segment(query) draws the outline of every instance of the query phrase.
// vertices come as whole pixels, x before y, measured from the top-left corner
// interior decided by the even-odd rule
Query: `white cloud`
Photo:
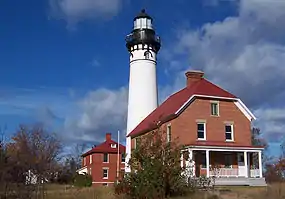
[[[171,59],[177,60],[178,56],[183,55],[188,58],[179,62],[183,64],[191,61],[191,68],[204,70],[207,78],[240,97],[252,110],[258,110],[258,121],[257,125],[263,127],[263,131],[269,136],[275,133],[280,133],[284,127],[274,115],[280,110],[284,110],[283,101],[285,97],[285,68],[283,65],[285,62],[285,41],[284,37],[285,33],[285,15],[284,11],[285,7],[285,1],[273,0],[241,0],[239,3],[239,16],[228,17],[222,21],[218,21],[214,23],[207,23],[197,30],[184,29],[178,31],[176,45],[169,44],[172,48],[166,50],[168,55],[171,55]],[[269,116],[268,111],[271,109],[265,109],[266,105],[275,109]],[[185,85],[184,80],[180,75],[177,81],[183,82],[179,85]],[[172,64],[168,61],[168,70],[174,70]],[[179,67],[176,72],[182,71]],[[184,70],[188,68],[188,66],[184,66]]]
[[[49,0],[49,3],[51,11],[51,15],[57,18],[60,18],[65,20],[68,24],[68,25],[73,25],[84,20],[97,19],[109,19],[114,16],[118,13],[122,6],[123,0]]]
[[[85,97],[78,102],[78,110],[76,115],[71,115],[66,118],[65,125],[65,130],[67,139],[75,140],[88,141],[103,141],[105,133],[109,132],[117,135],[116,131],[120,130],[122,136],[126,135],[125,134],[126,123],[127,103],[127,89],[123,87],[117,90],[110,90],[102,88],[94,91],[89,92]]]

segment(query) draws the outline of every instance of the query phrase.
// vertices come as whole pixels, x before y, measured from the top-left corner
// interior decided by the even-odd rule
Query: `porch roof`
[[[197,141],[192,143],[188,145],[187,144],[187,148],[199,148],[200,150],[203,149],[207,150],[208,149],[220,149],[236,150],[263,150],[264,148],[263,146],[259,146],[247,145],[236,144],[235,142],[224,142],[206,141]]]

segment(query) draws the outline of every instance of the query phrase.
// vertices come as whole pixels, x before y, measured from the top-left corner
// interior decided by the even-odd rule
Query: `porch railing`
[[[223,177],[237,177],[238,175],[238,169],[232,168],[219,168],[221,169],[216,169],[210,170],[210,176]]]
[[[260,170],[258,169],[250,169],[250,177],[254,177],[253,178],[261,176],[260,175]]]

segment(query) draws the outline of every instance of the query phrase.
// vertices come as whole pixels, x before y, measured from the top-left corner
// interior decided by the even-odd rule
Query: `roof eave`
[[[132,135],[132,133],[131,133],[126,137],[129,137],[134,138],[142,135],[146,133],[157,129],[162,125],[167,122],[172,120],[176,118],[177,116],[176,114],[172,114],[164,117],[160,120],[155,123],[157,124],[152,123],[149,128],[146,129],[138,132]]]

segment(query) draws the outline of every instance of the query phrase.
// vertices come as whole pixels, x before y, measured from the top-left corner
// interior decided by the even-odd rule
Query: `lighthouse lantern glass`
[[[134,23],[134,29],[153,29],[152,23],[151,19],[143,18],[139,18],[135,20]]]

